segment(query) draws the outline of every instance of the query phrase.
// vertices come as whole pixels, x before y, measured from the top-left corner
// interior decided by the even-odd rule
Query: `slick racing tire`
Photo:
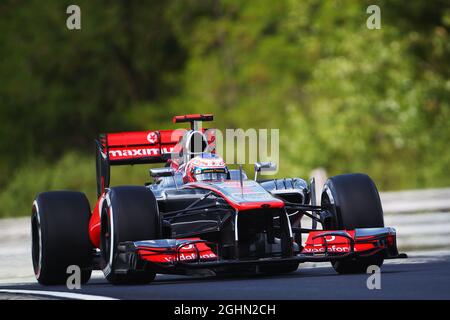
[[[332,177],[328,179],[324,186],[321,199],[321,205],[333,214],[333,218],[330,224],[324,226],[324,229],[333,230],[339,229],[350,230],[357,228],[373,228],[384,227],[383,211],[378,191],[374,183],[370,177],[364,174],[354,173],[356,174],[345,174]],[[356,259],[349,259],[337,260],[332,262],[333,267],[337,272],[342,274],[357,273],[365,273],[370,265],[382,266],[384,259],[384,253],[380,252],[372,256],[366,257],[360,257]]]
[[[32,239],[32,262],[37,281],[43,285],[57,285],[66,284],[67,278],[72,274],[68,267],[74,265],[80,267],[80,283],[84,284],[90,279],[92,266],[93,248],[89,238],[88,227],[91,213],[89,203],[84,193],[64,191],[40,193],[35,200],[32,207],[31,227]]]
[[[148,271],[129,271],[125,274],[116,272],[116,266],[118,257],[117,248],[120,242],[158,239],[160,234],[159,213],[156,200],[154,195],[148,188],[139,186],[122,186],[110,188],[106,194],[102,205],[101,216],[100,248],[104,274],[106,278],[110,283],[118,285],[123,284],[147,284],[154,280],[156,273]]]

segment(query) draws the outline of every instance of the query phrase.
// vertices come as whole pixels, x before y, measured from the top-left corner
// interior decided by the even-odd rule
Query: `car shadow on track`
[[[303,270],[299,270],[293,273],[285,274],[272,275],[264,274],[229,274],[212,276],[202,277],[183,276],[174,278],[157,278],[153,283],[149,284],[153,286],[158,285],[174,285],[184,283],[182,284],[204,283],[242,281],[262,281],[280,279],[299,279],[307,277],[325,277],[334,276],[338,275],[332,270],[331,271],[319,272],[317,270],[313,273],[306,272]]]
[[[316,268],[312,274],[311,269],[305,270],[299,269],[293,273],[273,275],[267,274],[224,274],[209,276],[196,276],[174,275],[158,275],[154,281],[148,285],[152,286],[161,285],[168,285],[187,284],[232,281],[263,281],[271,279],[297,279],[307,277],[321,277],[336,276],[337,274],[330,268]],[[110,284],[103,278],[93,278],[85,286],[89,286],[94,287],[108,285]],[[127,284],[122,287],[128,286]],[[321,271],[317,269],[323,269]]]
[[[291,279],[314,278],[341,277],[356,277],[367,276],[367,274],[355,274],[341,275],[337,273],[330,267],[321,267],[317,268],[299,269],[293,273],[272,275],[266,274],[231,274],[211,276],[204,277],[180,276],[167,279],[168,278],[157,277],[155,281],[149,285],[162,285],[188,283],[215,282],[240,281],[264,281],[272,279],[274,280],[279,279]],[[386,274],[407,273],[414,271],[405,269],[403,270],[382,270],[381,274]]]
[[[172,275],[158,275],[154,281],[147,285],[133,285],[138,287],[167,285],[190,284],[242,281],[265,281],[269,280],[300,279],[344,277],[354,277],[367,276],[364,274],[357,274],[341,275],[337,273],[330,267],[315,267],[304,269],[300,268],[296,271],[292,273],[282,274],[224,274],[212,276],[194,276]],[[91,288],[93,289],[105,286],[112,287],[103,277],[99,276],[91,279],[87,284],[83,285],[83,288]],[[382,274],[392,274],[414,272],[418,270],[401,269],[403,270],[390,270],[382,269]],[[19,288],[28,289],[36,289],[36,287],[40,287],[40,285],[36,283],[30,283],[28,284],[21,284]],[[46,290],[67,290],[66,286],[45,286]],[[10,285],[6,285],[1,288],[8,289],[16,288],[19,286]],[[131,287],[130,285],[116,286],[119,287]]]

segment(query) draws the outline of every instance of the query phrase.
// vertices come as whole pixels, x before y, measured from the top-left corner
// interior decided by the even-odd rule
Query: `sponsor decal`
[[[193,244],[189,244],[180,248],[180,253],[178,257],[180,261],[186,261],[195,260],[197,259],[197,255],[194,251],[195,249],[195,245]],[[215,259],[218,257],[211,250],[207,249],[206,251],[200,252],[199,251],[200,259],[201,260]],[[165,258],[167,262],[171,262],[175,260],[175,256],[171,256]],[[198,244],[198,247],[206,247],[206,246],[202,244]],[[184,253],[181,251],[185,251]]]
[[[185,254],[183,253],[179,255],[179,260],[182,261],[188,261],[195,260],[197,259],[197,255],[195,253]],[[213,253],[211,252],[209,253],[200,253],[200,258],[201,260],[216,259],[217,256]],[[165,258],[167,262],[171,262],[175,260],[175,257],[167,257]]]
[[[196,174],[205,173],[227,173],[227,170],[224,168],[206,168],[204,169],[200,168],[196,168],[195,171]]]
[[[324,237],[326,242],[329,243],[333,242],[336,238],[335,236],[326,236]],[[312,244],[315,246],[321,246],[324,244],[320,243],[316,243],[318,244]]]
[[[165,263],[174,263],[177,259],[177,255],[173,253],[169,254],[147,254],[143,254],[144,259],[154,262]],[[180,252],[178,256],[178,261],[187,262],[192,261],[194,262],[198,260],[196,253],[191,250],[188,252]],[[200,260],[217,260],[217,255],[211,251],[206,250],[208,251],[200,252]]]
[[[142,241],[142,251],[141,248],[140,242],[138,242],[138,251],[141,258],[150,261],[157,263],[169,263],[173,264],[177,261],[190,262],[196,262],[199,260],[216,260],[217,256],[211,249],[209,246],[204,243],[185,243],[186,241],[195,240],[201,240],[198,238],[188,238],[184,239],[172,239],[164,240]],[[176,247],[182,245],[177,251]]]
[[[163,154],[169,154],[173,152],[174,147],[165,147],[161,148]]]
[[[157,133],[152,131],[153,132],[149,132],[147,136],[147,139],[150,144],[154,144],[158,141],[158,137]]]
[[[310,235],[306,243],[306,245],[302,252],[307,253],[324,253],[325,251],[326,245],[328,245],[327,252],[332,253],[345,253],[350,252],[350,245],[348,240],[344,238],[331,235],[324,235],[324,237],[318,238],[315,242],[310,239],[316,235],[321,233],[319,232],[316,233]],[[322,241],[317,241],[320,239]]]
[[[159,148],[136,148],[132,149],[112,150],[109,150],[109,155],[111,159],[130,158],[137,157],[135,158],[150,156],[158,156],[159,154]]]
[[[348,246],[339,246],[333,245],[328,247],[327,252],[332,253],[345,253],[350,251],[350,247]],[[325,251],[325,246],[323,246],[320,248],[313,248],[306,246],[303,250],[304,253],[324,253]]]

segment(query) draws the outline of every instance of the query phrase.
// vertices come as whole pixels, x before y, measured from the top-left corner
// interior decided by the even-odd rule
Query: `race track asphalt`
[[[368,274],[358,275],[339,275],[327,264],[318,264],[314,266],[300,267],[297,271],[291,274],[274,276],[228,277],[209,277],[205,278],[195,277],[158,275],[156,279],[152,284],[141,286],[113,286],[107,283],[102,277],[96,276],[79,290],[69,290],[63,286],[42,287],[36,283],[6,284],[0,286],[0,296],[7,290],[39,290],[49,292],[65,292],[76,293],[82,298],[86,295],[91,295],[85,298],[96,296],[125,299],[214,300],[238,300],[281,299],[285,300],[312,299],[450,299],[450,254],[429,256],[411,256],[407,259],[393,260],[388,260],[382,268],[381,278],[381,289],[368,290],[367,285]]]

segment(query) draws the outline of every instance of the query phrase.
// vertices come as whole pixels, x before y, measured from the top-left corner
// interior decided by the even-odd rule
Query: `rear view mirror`
[[[152,178],[167,177],[174,176],[175,174],[175,172],[173,168],[153,168],[155,169],[150,169],[150,175]]]
[[[168,167],[166,168],[160,168],[150,169],[150,176],[154,179],[154,183],[157,183],[158,179],[158,178],[165,177],[173,177],[173,181],[175,185],[175,186],[178,190],[178,186],[175,177],[175,170],[172,168]]]
[[[254,166],[255,174],[254,179],[256,182],[259,171],[260,172],[272,172],[277,170],[277,166],[276,163],[270,162],[256,162]]]

